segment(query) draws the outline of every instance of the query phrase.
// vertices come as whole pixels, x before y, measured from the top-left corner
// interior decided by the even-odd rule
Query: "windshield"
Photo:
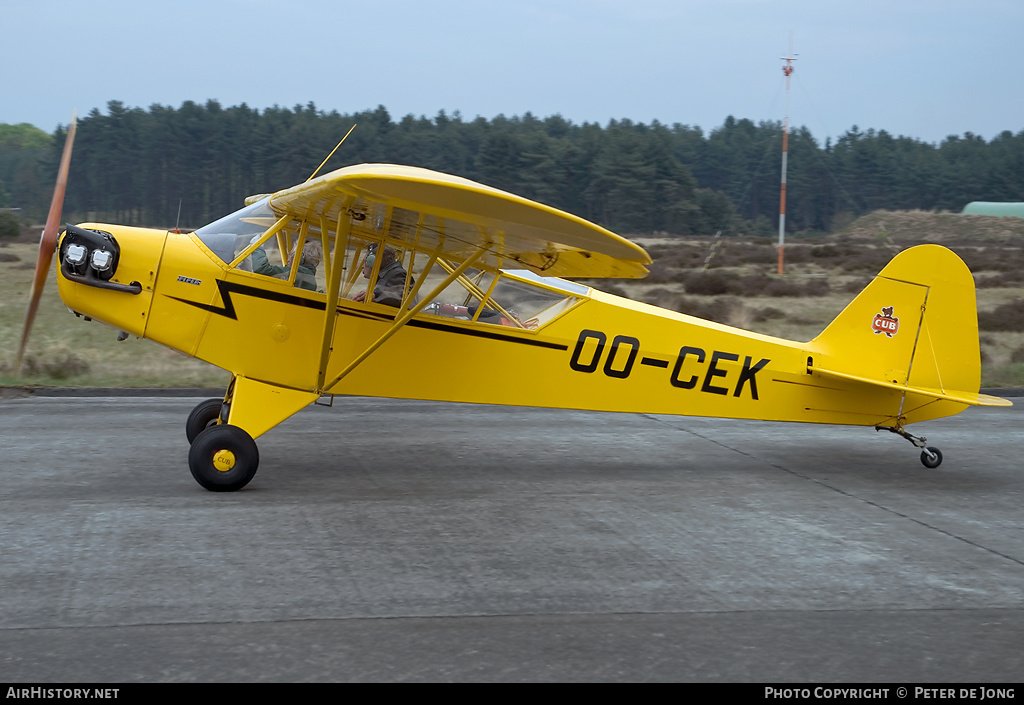
[[[227,263],[232,262],[239,253],[248,246],[252,238],[265,232],[278,221],[278,217],[271,209],[268,197],[196,230],[195,234],[210,250]]]

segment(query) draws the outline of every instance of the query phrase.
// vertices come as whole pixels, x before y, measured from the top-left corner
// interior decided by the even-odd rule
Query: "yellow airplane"
[[[59,205],[57,192],[44,235],[20,357],[54,249],[59,254],[59,296],[72,311],[196,357],[232,373],[225,397],[199,403],[186,421],[190,471],[201,486],[214,491],[236,491],[252,480],[259,463],[256,439],[309,404],[344,395],[870,426],[899,434],[920,448],[924,465],[938,467],[943,454],[904,429],[907,424],[956,414],[971,405],[1008,406],[1008,401],[979,393],[980,359],[973,277],[952,251],[930,244],[900,252],[819,336],[809,342],[794,342],[746,331],[604,293],[564,278],[643,277],[651,261],[644,249],[582,218],[466,179],[411,166],[364,164],[340,169],[276,193],[250,197],[242,209],[190,233],[93,223],[67,226],[58,240]],[[57,191],[62,191],[68,166],[63,161]]]

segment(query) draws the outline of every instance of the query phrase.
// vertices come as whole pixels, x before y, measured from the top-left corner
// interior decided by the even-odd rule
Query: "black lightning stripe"
[[[168,297],[175,300],[215,314],[223,316],[232,320],[237,320],[237,316],[231,294],[236,294],[288,304],[302,306],[322,311],[326,309],[325,303],[293,295],[259,288],[222,280],[217,280],[217,285],[223,302],[222,306],[201,303],[177,297]]]
[[[234,294],[262,299],[290,305],[297,305],[321,311],[326,310],[326,303],[294,295],[217,279],[217,284],[223,302],[221,306],[201,303],[177,297],[168,297],[183,303],[234,320],[238,320],[232,296]],[[411,327],[455,333],[457,334],[516,343],[558,350],[568,350],[568,345],[509,335],[492,330],[470,329],[432,321],[414,319],[407,323]],[[361,311],[338,307],[338,314],[381,321],[393,321],[396,316],[367,310]]]

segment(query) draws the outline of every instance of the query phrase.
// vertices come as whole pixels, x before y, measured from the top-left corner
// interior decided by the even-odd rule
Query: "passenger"
[[[407,273],[391,248],[385,247],[380,254],[381,260],[376,283],[373,288],[373,301],[395,307],[400,307],[406,291]],[[376,244],[369,244],[369,251],[364,260],[361,275],[369,281],[371,277],[378,249]],[[366,289],[351,296],[354,301],[366,301]],[[414,279],[408,276],[410,289],[414,283]]]
[[[322,259],[323,251],[321,243],[316,240],[309,239],[303,244],[302,257],[297,268],[295,280],[295,286],[312,291],[317,291],[316,270]],[[283,266],[271,264],[262,245],[252,253],[253,267],[253,272],[278,278],[287,279],[290,274],[292,264],[294,260],[296,249],[294,245],[288,257],[288,264]]]

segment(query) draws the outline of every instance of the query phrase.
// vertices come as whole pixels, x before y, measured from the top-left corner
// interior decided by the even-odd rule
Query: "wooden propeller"
[[[21,364],[41,296],[48,274],[57,239],[73,144],[76,131],[77,117],[73,114],[63,151],[54,192],[46,223],[41,237],[29,304],[14,367],[16,372],[20,372]]]

